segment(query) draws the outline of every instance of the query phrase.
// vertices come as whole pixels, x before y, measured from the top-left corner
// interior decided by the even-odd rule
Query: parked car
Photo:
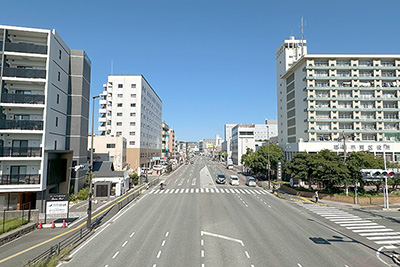
[[[247,176],[246,179],[246,185],[250,187],[256,187],[256,180],[255,178],[251,176]]]
[[[230,183],[233,187],[235,185],[239,186],[240,184],[239,185],[239,180],[238,176],[234,175],[231,175],[230,178]]]
[[[226,179],[225,175],[221,173],[219,173],[217,174],[216,183],[220,184],[224,184]]]
[[[194,161],[189,162],[192,164],[194,164]]]

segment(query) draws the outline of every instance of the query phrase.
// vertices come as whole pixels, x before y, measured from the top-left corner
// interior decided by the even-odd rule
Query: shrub
[[[77,197],[78,200],[86,200],[88,197],[89,189],[90,188],[86,187],[84,188],[83,188],[78,192]]]

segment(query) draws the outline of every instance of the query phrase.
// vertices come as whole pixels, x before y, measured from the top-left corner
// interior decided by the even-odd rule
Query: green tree
[[[220,151],[218,154],[219,160],[223,160],[226,161],[228,157],[228,155],[226,151]]]
[[[287,163],[287,171],[289,175],[295,178],[301,179],[307,182],[310,189],[313,182],[315,171],[318,165],[318,154],[309,154],[305,152],[299,152],[294,154],[292,160]]]
[[[270,145],[263,146],[256,151],[255,156],[253,163],[252,168],[255,172],[262,172],[267,173],[268,167],[267,169],[268,163],[268,155],[269,153],[270,166],[271,164],[270,169],[276,171],[278,162],[284,160],[284,154],[280,146],[272,144],[268,144]]]
[[[249,148],[247,148],[246,153],[242,155],[241,160],[241,164],[242,164],[250,168],[252,168],[255,156],[255,154],[253,150]]]

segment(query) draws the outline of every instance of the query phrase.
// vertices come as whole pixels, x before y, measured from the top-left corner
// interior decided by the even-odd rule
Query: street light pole
[[[270,172],[270,150],[269,152],[270,146],[269,130],[269,126],[267,124],[266,128],[267,126],[267,130],[268,146],[268,170],[267,168],[268,176],[268,189],[272,188],[271,187]]]
[[[87,212],[88,217],[87,218],[87,229],[91,229],[91,222],[92,202],[92,188],[93,168],[93,152],[94,132],[94,109],[95,99],[99,97],[100,96],[93,96],[92,99],[92,116],[91,143],[90,165],[89,187],[88,207]]]

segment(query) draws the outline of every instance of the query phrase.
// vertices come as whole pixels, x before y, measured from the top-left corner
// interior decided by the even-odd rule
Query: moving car
[[[250,187],[256,187],[256,180],[255,178],[251,176],[247,176],[246,179],[246,185]]]
[[[220,173],[217,174],[216,183],[220,184],[224,184],[226,179],[224,174]]]
[[[189,162],[192,164],[194,164],[194,161]]]
[[[239,180],[238,176],[234,175],[231,175],[230,178],[230,183],[233,187],[235,185],[239,186],[240,184],[239,185]]]

